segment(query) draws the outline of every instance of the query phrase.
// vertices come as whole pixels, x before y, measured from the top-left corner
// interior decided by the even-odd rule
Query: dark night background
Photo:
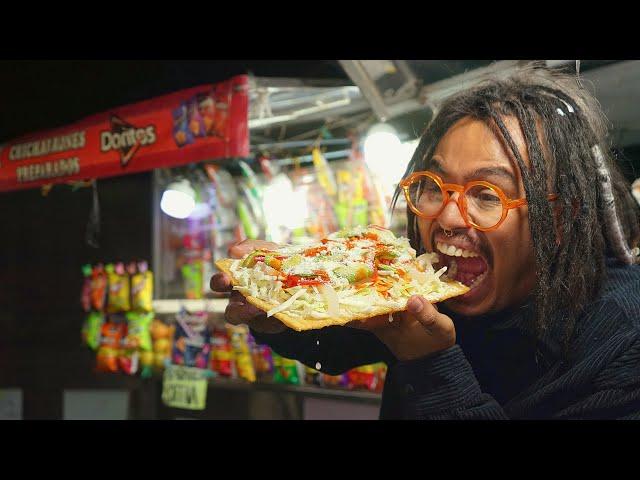
[[[0,215],[2,222],[0,241],[0,388],[23,388],[23,419],[61,419],[63,415],[62,392],[65,388],[91,388],[105,386],[130,389],[133,393],[132,418],[154,418],[154,406],[151,396],[155,391],[138,378],[99,376],[91,373],[95,355],[80,343],[80,333],[83,317],[79,303],[82,278],[80,267],[89,262],[125,260],[140,258],[151,260],[152,198],[150,173],[98,180],[101,220],[98,250],[88,246],[84,238],[92,202],[92,190],[86,187],[73,192],[69,186],[55,186],[46,197],[37,189],[0,194]],[[291,62],[226,61],[22,61],[0,62],[0,143],[27,133],[62,126],[107,109],[206,83],[222,81],[234,75],[250,72],[258,76],[321,78],[347,78],[336,61]]]

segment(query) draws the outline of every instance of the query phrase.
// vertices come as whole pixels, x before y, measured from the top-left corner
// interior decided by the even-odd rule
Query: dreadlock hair
[[[536,64],[531,64],[501,78],[493,78],[447,99],[425,129],[405,174],[426,169],[438,142],[455,123],[465,117],[482,120],[499,135],[514,157],[521,174],[528,203],[528,220],[533,243],[537,280],[533,295],[534,315],[530,329],[539,339],[557,321],[566,348],[577,318],[589,301],[597,295],[604,281],[606,257],[614,257],[627,264],[637,262],[637,248],[640,241],[639,210],[628,183],[617,167],[608,147],[607,122],[596,99],[583,87],[576,76]],[[503,121],[505,115],[516,118],[522,130],[530,163],[527,167]],[[415,215],[407,207],[409,240],[418,253],[424,252]],[[547,199],[547,193],[556,193],[559,197],[554,206]],[[400,192],[399,188],[393,196],[394,205]]]

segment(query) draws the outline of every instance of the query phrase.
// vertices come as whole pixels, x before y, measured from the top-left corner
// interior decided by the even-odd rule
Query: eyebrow
[[[505,178],[517,184],[516,178],[510,170],[504,167],[498,166],[492,167],[484,167],[477,169],[467,176],[465,180],[480,179],[489,176],[497,176]],[[447,173],[437,158],[431,158],[429,164],[430,169],[445,176]]]

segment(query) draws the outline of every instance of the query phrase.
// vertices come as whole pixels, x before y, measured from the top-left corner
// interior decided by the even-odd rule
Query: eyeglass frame
[[[527,204],[527,198],[511,199],[503,192],[501,188],[489,182],[482,180],[472,180],[463,185],[451,183],[445,183],[438,174],[428,171],[421,171],[413,173],[401,181],[399,185],[403,190],[409,207],[413,213],[422,218],[429,219],[434,219],[438,217],[448,204],[451,199],[450,191],[461,193],[455,201],[462,217],[468,227],[472,227],[480,231],[494,231],[504,222],[508,214],[509,210],[517,208]],[[490,227],[481,227],[470,220],[467,210],[465,192],[476,186],[482,186],[491,189],[496,192],[502,203],[502,212],[500,220],[494,225]],[[409,188],[415,179],[422,176],[426,176],[432,179],[440,188],[443,194],[443,200],[440,208],[434,215],[428,215],[419,211],[410,198]],[[555,194],[548,194],[546,198],[550,201],[555,201],[559,197]]]

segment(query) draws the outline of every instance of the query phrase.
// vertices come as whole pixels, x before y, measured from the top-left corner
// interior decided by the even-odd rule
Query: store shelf
[[[154,300],[153,303],[154,312],[158,314],[169,314],[178,313],[182,307],[186,308],[188,311],[193,312],[206,311],[210,313],[220,314],[224,314],[228,301],[225,297],[218,299],[204,299],[200,300],[182,299],[170,299]]]
[[[259,381],[251,383],[243,380],[235,379],[213,378],[208,381],[211,388],[252,391],[270,391],[276,393],[285,393],[308,397],[313,397],[329,399],[354,401],[379,404],[381,400],[381,394],[365,391],[323,387],[290,385],[264,381]]]

